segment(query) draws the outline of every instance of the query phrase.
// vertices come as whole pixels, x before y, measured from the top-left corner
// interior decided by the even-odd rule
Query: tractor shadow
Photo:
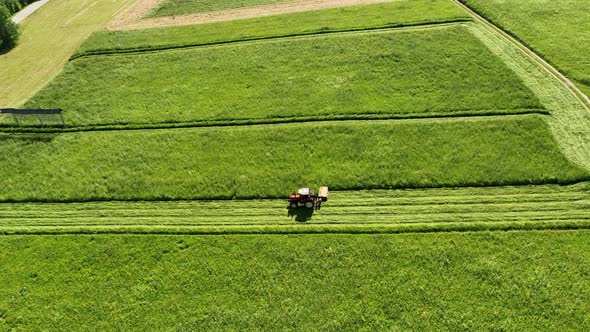
[[[288,210],[288,216],[295,219],[298,222],[305,222],[310,221],[312,217],[315,210],[314,208],[309,208],[301,207],[293,208],[289,207]]]

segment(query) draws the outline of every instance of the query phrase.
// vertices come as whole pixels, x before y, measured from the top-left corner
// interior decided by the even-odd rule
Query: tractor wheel
[[[299,206],[298,205],[297,203],[291,203],[290,206],[290,208],[295,209]]]
[[[306,202],[305,205],[306,208],[313,208],[314,205],[313,202]]]

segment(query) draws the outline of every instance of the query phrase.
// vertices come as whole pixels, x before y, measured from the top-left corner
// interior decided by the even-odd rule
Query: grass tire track
[[[61,203],[0,203],[0,234],[215,234],[268,234],[363,233],[401,233],[465,231],[489,231],[555,229],[590,229],[590,182],[567,186],[552,185],[509,187],[354,191],[336,191],[331,193],[331,200],[305,222],[287,214],[286,201],[281,199],[269,200],[125,202]]]

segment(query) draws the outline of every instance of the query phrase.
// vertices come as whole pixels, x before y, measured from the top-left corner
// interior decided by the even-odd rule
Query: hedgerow
[[[20,34],[18,29],[16,25],[10,18],[10,12],[5,6],[0,6],[0,52],[13,48],[16,44],[18,40]]]

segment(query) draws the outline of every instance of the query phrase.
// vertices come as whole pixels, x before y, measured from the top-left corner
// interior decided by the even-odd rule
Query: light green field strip
[[[267,38],[357,30],[437,23],[470,19],[468,15],[450,0],[402,0],[389,3],[328,9],[314,11],[208,24],[123,31],[112,31],[102,30],[95,33],[80,47],[75,56],[125,51],[159,49],[192,46],[235,41],[263,39]]]
[[[579,99],[558,79],[537,62],[515,45],[495,31],[479,23],[470,24],[470,29],[493,53],[504,61],[508,67],[512,69],[535,94],[551,115],[547,120],[551,127],[552,132],[566,156],[580,166],[590,169],[590,113]]]
[[[247,7],[288,2],[293,0],[222,0],[224,1],[216,0],[163,0],[161,4],[150,13],[147,17],[154,17],[176,15],[195,13],[214,11]]]
[[[590,231],[548,231],[381,235],[320,235],[142,236],[137,235],[43,236],[0,236],[0,328],[9,331],[163,331],[167,330],[190,331],[363,331],[407,331],[492,331],[545,331],[590,330],[588,318],[590,290],[587,271],[590,264]]]
[[[590,224],[590,182],[567,186],[548,185],[540,186],[434,189],[354,191],[332,191],[328,202],[324,203],[320,210],[313,211],[305,209],[288,210],[286,200],[177,201],[151,202],[31,203],[0,203],[0,233],[9,234],[29,233],[48,234],[73,233],[159,233],[202,234],[231,233],[312,233],[349,232],[354,233],[407,232],[475,230],[589,228]]]
[[[20,105],[56,75],[85,38],[111,19],[117,12],[131,0],[115,0],[103,1],[75,0],[61,1],[50,1],[20,24],[22,34],[19,44],[16,48],[5,54],[0,55],[0,108],[7,107],[15,107]]]
[[[461,0],[503,29],[521,40],[572,79],[588,96],[590,92],[590,61],[588,55],[590,51],[590,0],[562,0],[558,1],[542,0]]]
[[[455,112],[477,114],[506,112],[514,113],[541,108],[538,99],[511,71],[461,24],[421,30],[386,30],[269,41],[120,56],[96,56],[78,59],[69,63],[62,74],[26,103],[26,107],[63,108],[67,124],[73,126],[105,124],[128,124],[171,123],[197,121],[226,121],[307,117],[328,118],[370,114],[378,116],[451,115]]]

